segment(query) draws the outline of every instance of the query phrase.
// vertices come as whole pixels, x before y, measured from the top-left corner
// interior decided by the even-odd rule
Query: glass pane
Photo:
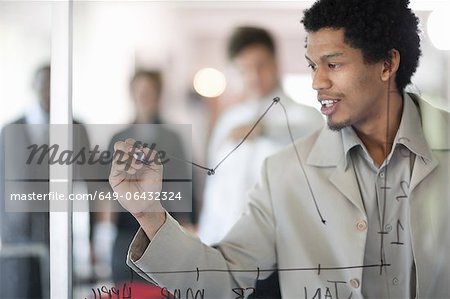
[[[187,139],[181,132],[177,138],[183,142],[187,155],[198,164],[210,166],[211,152],[208,152],[209,139],[215,123],[226,109],[245,102],[242,78],[227,57],[227,41],[231,33],[237,26],[252,25],[268,29],[276,38],[280,83],[286,94],[298,103],[317,107],[316,93],[311,87],[310,73],[304,60],[304,43],[306,35],[299,21],[303,10],[309,6],[311,1],[87,1],[75,1],[73,13],[73,104],[74,120],[83,124],[85,131],[75,141],[81,149],[86,143],[97,157],[106,152],[111,153],[114,141],[134,137],[150,144],[149,140],[130,134],[132,124],[190,124],[193,132]],[[117,211],[117,203],[111,206],[97,205],[91,202],[80,202],[73,216],[73,293],[75,298],[99,298],[100,294],[125,297],[141,293],[131,288],[131,281],[149,293],[164,297],[164,291],[150,286],[129,269],[125,263],[127,248],[138,227],[136,222],[129,214]],[[423,40],[424,59],[413,79],[412,90],[419,89],[437,105],[449,108],[448,95],[449,54],[434,49],[425,36]],[[81,176],[74,179],[74,194],[108,194],[111,190],[108,183],[109,165],[87,170],[88,176]],[[205,67],[218,69],[226,78],[225,92],[217,97],[202,97],[198,87],[193,84],[195,74]],[[179,220],[188,228],[195,232],[195,223],[198,218],[205,182],[209,178],[204,169],[192,167],[193,213],[180,216]],[[258,177],[260,165],[252,165],[247,171]],[[419,11],[420,22],[426,21],[430,11]],[[281,113],[280,118],[284,127],[285,121]]]
[[[26,148],[31,143],[48,143],[48,133],[40,128],[49,123],[50,85],[51,13],[51,3],[43,1],[0,1],[0,81],[0,96],[1,100],[0,121],[2,128],[0,167],[1,186],[0,223],[0,288],[2,298],[49,298],[49,212],[44,203],[36,202],[36,210],[11,211],[6,206],[6,195],[5,188],[14,184],[16,193],[23,195],[48,194],[48,164],[44,161],[39,165],[29,165],[23,168],[6,166],[7,162],[13,162],[5,157],[7,146],[14,146],[14,158],[25,162],[27,157]],[[16,134],[7,136],[5,128],[10,124],[16,124]]]

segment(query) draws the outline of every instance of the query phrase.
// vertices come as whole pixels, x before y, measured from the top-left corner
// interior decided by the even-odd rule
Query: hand
[[[162,188],[163,168],[157,156],[157,152],[148,148],[144,148],[132,138],[123,141],[119,141],[114,144],[114,157],[109,178],[109,182],[113,190],[118,193],[118,198],[121,205],[136,217],[148,212],[162,212],[164,210],[159,201],[147,200],[143,197],[141,199],[140,195],[144,194],[144,197],[149,192],[160,192]],[[135,153],[142,153],[147,161],[154,161],[147,165],[135,158]],[[127,201],[127,195],[129,199],[131,194],[131,199]],[[137,201],[135,198],[135,193],[137,197]]]

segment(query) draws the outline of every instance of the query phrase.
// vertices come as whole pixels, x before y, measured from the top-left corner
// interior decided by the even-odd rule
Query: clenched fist
[[[109,182],[114,192],[117,192],[120,204],[138,220],[150,239],[165,221],[165,211],[159,201],[149,200],[141,196],[143,194],[160,192],[162,188],[163,170],[163,166],[156,151],[151,148],[144,147],[138,142],[131,138],[124,141],[119,141],[114,144],[114,157],[109,178]]]

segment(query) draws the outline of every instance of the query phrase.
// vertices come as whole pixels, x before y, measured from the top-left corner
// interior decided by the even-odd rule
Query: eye
[[[328,66],[330,69],[335,69],[339,67],[339,64],[337,64],[329,63]]]
[[[311,69],[313,71],[317,70],[316,69],[316,66],[312,64],[308,64],[308,66],[307,67]]]

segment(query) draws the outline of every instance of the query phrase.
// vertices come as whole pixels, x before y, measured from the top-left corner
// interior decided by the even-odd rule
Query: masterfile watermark
[[[67,196],[63,193],[53,191],[48,193],[38,193],[34,192],[28,193],[10,193],[10,201],[64,201],[71,200],[69,201],[78,200],[95,200],[94,194],[77,194],[71,193]]]
[[[84,164],[93,165],[98,163],[102,165],[110,165],[115,158],[122,160],[125,155],[127,155],[125,171],[130,167],[133,158],[135,154],[142,153],[141,148],[147,148],[150,150],[142,158],[149,164],[163,165],[168,163],[170,159],[166,157],[167,153],[163,150],[155,150],[157,145],[153,142],[150,146],[137,140],[132,148],[131,152],[127,153],[120,151],[116,151],[112,154],[109,150],[99,151],[99,145],[95,145],[93,150],[82,146],[78,151],[72,150],[64,150],[60,151],[60,147],[57,143],[50,146],[47,144],[32,144],[26,148],[30,150],[28,158],[25,163],[29,165],[33,163],[40,164],[44,163],[51,165],[57,164],[62,165],[69,165],[73,164],[82,165]],[[157,155],[154,155],[152,159],[152,156],[155,151]],[[136,163],[142,163],[139,159]],[[48,156],[48,160],[44,159]]]
[[[121,125],[36,125],[14,124],[2,127],[1,142],[0,177],[2,189],[0,195],[7,212],[47,212],[68,211],[64,202],[70,201],[74,211],[86,212],[117,211],[124,211],[119,203],[123,200],[158,200],[169,212],[192,212],[192,204],[191,125],[166,125],[154,124],[125,126]],[[109,181],[112,162],[117,160],[121,162],[125,171],[136,163],[142,163],[149,166],[162,165],[162,188],[159,194],[126,194],[122,197],[112,190]],[[136,141],[128,151],[114,150],[114,144],[118,141],[129,141],[130,138]],[[137,179],[135,175],[126,175],[132,184]],[[145,184],[161,183],[146,180]],[[72,140],[66,139],[72,135]]]

